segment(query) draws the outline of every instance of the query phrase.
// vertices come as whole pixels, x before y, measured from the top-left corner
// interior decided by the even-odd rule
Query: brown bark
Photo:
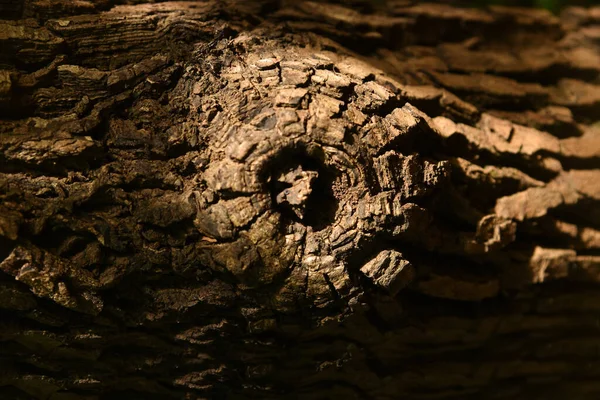
[[[402,1],[379,2],[373,7],[316,2],[221,1],[187,2],[0,0],[0,219],[0,398],[60,400],[81,399],[253,398],[352,399],[596,399],[600,394],[599,320],[600,300],[600,130],[597,121],[600,109],[600,9],[569,8],[557,18],[543,11],[507,8],[469,9]]]

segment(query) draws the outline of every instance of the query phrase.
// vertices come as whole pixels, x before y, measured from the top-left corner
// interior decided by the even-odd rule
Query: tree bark
[[[600,124],[600,8],[567,8],[558,18],[544,11],[496,7],[472,9],[397,0],[378,2],[238,1],[166,2],[116,1],[0,0],[0,397],[8,399],[340,399],[597,399],[600,394]]]

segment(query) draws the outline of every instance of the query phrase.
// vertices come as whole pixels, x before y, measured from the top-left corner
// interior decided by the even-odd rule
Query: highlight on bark
[[[229,398],[500,399],[596,399],[600,393],[597,349],[600,252],[600,89],[600,9],[572,7],[555,16],[546,11],[494,6],[483,9],[389,0],[370,8],[324,1],[79,2],[46,0],[0,2],[0,368],[0,397],[14,399]]]

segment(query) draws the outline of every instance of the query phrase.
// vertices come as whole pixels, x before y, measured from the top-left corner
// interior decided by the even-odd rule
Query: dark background
[[[479,6],[492,5],[523,6],[541,8],[545,8],[555,12],[559,11],[562,7],[579,5],[580,6],[587,6],[598,5],[600,4],[600,0],[471,0],[468,4]]]

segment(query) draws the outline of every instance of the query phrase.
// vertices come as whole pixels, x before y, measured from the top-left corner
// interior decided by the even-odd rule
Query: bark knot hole
[[[338,200],[333,193],[333,184],[337,175],[335,169],[325,164],[323,152],[316,150],[309,151],[306,147],[285,149],[269,162],[265,169],[265,181],[272,199],[272,203],[287,220],[299,222],[316,230],[324,229],[333,222],[338,205]]]

